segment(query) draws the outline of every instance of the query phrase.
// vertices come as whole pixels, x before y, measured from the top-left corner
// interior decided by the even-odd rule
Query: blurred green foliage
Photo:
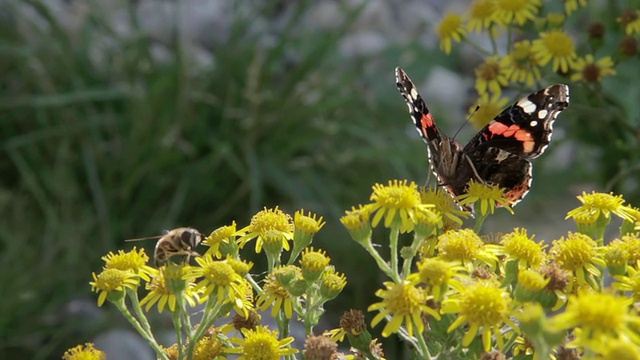
[[[276,42],[265,47],[258,43],[259,36],[250,32],[254,18],[277,11],[260,5],[250,13],[235,11],[230,36],[212,50],[211,65],[197,66],[177,28],[166,44],[159,44],[139,27],[134,3],[129,11],[131,33],[123,34],[95,9],[77,31],[70,32],[50,9],[39,1],[25,1],[6,6],[0,30],[0,85],[0,137],[2,144],[0,187],[1,225],[0,278],[4,295],[0,304],[0,358],[55,358],[68,347],[89,340],[104,324],[77,324],[68,309],[71,299],[87,298],[94,302],[88,286],[92,271],[99,270],[101,255],[124,246],[124,238],[161,234],[161,230],[190,225],[206,233],[233,220],[245,225],[253,213],[265,206],[279,205],[292,213],[299,208],[314,211],[331,221],[317,239],[349,276],[351,299],[342,306],[365,308],[372,293],[366,284],[377,281],[373,273],[362,272],[352,244],[337,220],[346,208],[367,199],[372,182],[405,176],[424,167],[424,161],[411,166],[402,154],[424,154],[420,142],[406,142],[404,109],[393,85],[391,64],[383,77],[367,75],[367,59],[344,60],[338,52],[338,43],[362,8],[344,9],[345,21],[334,30],[318,32],[302,26],[309,2],[301,2],[290,12],[286,25],[272,34]],[[34,13],[30,18],[16,19],[19,7]],[[159,46],[167,56],[159,59],[152,51]]]

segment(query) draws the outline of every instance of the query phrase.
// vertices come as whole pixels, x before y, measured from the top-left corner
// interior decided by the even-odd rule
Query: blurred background
[[[422,185],[427,177],[426,148],[414,130],[394,80],[394,67],[402,65],[422,92],[443,131],[451,135],[464,124],[468,108],[474,102],[473,69],[483,58],[471,50],[454,51],[449,57],[440,52],[434,30],[445,10],[444,2],[417,0],[226,1],[222,0],[148,1],[0,0],[0,324],[0,359],[57,359],[70,346],[107,337],[120,330],[119,345],[136,337],[124,319],[110,306],[96,308],[97,295],[90,292],[91,273],[99,271],[106,252],[132,248],[123,239],[162,234],[162,230],[191,225],[206,234],[235,220],[241,228],[261,208],[279,206],[290,214],[301,208],[322,215],[327,222],[313,244],[326,250],[337,270],[347,275],[348,286],[338,299],[328,304],[326,326],[337,327],[337,318],[348,308],[366,309],[384,278],[370,270],[376,266],[350,238],[337,219],[349,208],[368,201],[373,183],[405,178]],[[567,210],[579,205],[574,196],[587,189],[621,192],[629,202],[640,204],[638,147],[640,114],[637,57],[635,64],[618,70],[622,75],[602,83],[619,110],[592,106],[579,87],[572,88],[571,107],[556,121],[554,139],[546,154],[534,162],[534,188],[512,215],[504,211],[486,221],[486,231],[508,231],[524,225],[541,240],[551,240],[573,226],[563,221]],[[398,358],[396,339],[383,343],[388,359]],[[578,18],[574,31],[578,38],[592,19]],[[478,130],[466,125],[458,137],[464,143]],[[169,316],[157,316],[155,323],[170,325]],[[459,1],[452,5],[464,10],[466,1]],[[144,244],[151,254],[155,243]],[[371,331],[379,337],[380,325]]]

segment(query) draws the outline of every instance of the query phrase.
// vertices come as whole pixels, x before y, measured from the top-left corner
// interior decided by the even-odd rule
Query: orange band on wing
[[[523,151],[526,153],[532,152],[535,146],[535,142],[532,135],[530,131],[522,129],[519,125],[512,125],[508,126],[502,123],[496,121],[490,124],[488,128],[489,132],[493,135],[501,135],[505,137],[512,137],[521,142],[523,147]]]
[[[424,133],[427,130],[425,129],[432,128],[434,125],[434,121],[430,113],[426,113],[428,114],[423,114],[420,121],[421,127]]]

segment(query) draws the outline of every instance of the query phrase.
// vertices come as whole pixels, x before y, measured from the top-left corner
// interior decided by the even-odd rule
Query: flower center
[[[596,82],[599,80],[600,76],[600,69],[597,65],[593,63],[588,63],[590,64],[586,64],[582,72],[584,79],[588,82]]]
[[[407,287],[402,284],[396,284],[393,288],[389,290],[385,299],[385,303],[387,304],[387,308],[392,314],[403,315],[413,313],[419,306],[423,299],[422,293],[417,289],[413,287]]]
[[[502,290],[481,283],[475,286],[463,295],[461,306],[461,313],[467,317],[470,324],[477,324],[483,326],[493,326],[498,324],[503,320],[503,316],[507,311],[507,301],[502,295]]]
[[[500,72],[500,67],[498,63],[494,62],[486,62],[478,66],[476,70],[476,75],[480,78],[485,79],[483,80],[489,81],[497,79]]]
[[[553,56],[558,57],[567,57],[571,56],[574,52],[574,46],[573,42],[567,35],[563,33],[558,31],[554,31],[549,33],[544,39],[544,44],[546,48]]]
[[[226,286],[232,283],[236,274],[232,267],[225,262],[216,261],[209,264],[204,275],[211,283],[222,286]]]

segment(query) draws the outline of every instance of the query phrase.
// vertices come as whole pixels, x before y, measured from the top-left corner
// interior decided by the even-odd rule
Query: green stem
[[[175,332],[176,332],[176,340],[178,351],[178,359],[183,359],[184,350],[182,346],[182,323],[180,313],[180,309],[176,309],[172,314],[172,318]]]
[[[478,216],[476,222],[474,226],[474,231],[476,234],[480,234],[483,224],[487,216],[482,214],[483,213],[478,213],[477,216]]]
[[[393,273],[391,269],[387,263],[380,255],[372,245],[373,244],[369,243],[365,245],[365,248],[374,259],[376,262],[378,266],[385,274],[391,278],[393,278]]]
[[[483,48],[479,45],[473,41],[469,40],[469,38],[467,37],[465,37],[465,42],[470,45],[477,50],[477,51],[486,56],[489,56],[494,55],[491,52]]]
[[[416,337],[418,342],[419,347],[421,354],[419,354],[421,359],[431,359],[431,356],[428,348],[423,335],[422,333],[418,333]],[[413,329],[416,330],[418,329]]]
[[[398,331],[397,333],[399,337],[409,344],[411,348],[418,349],[419,345],[414,337],[410,336],[405,328],[401,326]],[[385,318],[387,322],[391,321],[391,316],[386,316]]]
[[[244,278],[248,281],[256,292],[258,296],[260,296],[264,294],[264,292],[262,288],[257,284],[250,274],[246,274]]]
[[[313,307],[311,303],[311,299],[308,298],[305,302],[304,324],[305,326],[305,333],[307,336],[311,334],[312,334],[313,326],[311,317],[312,315],[312,311]]]
[[[498,53],[497,49],[497,45],[496,40],[493,35],[492,31],[495,25],[491,25],[488,30],[487,32],[489,35],[492,47],[493,53],[492,55],[496,55]]]
[[[398,272],[398,247],[399,225],[399,221],[395,221],[391,223],[390,236],[390,244],[391,270],[393,275],[392,278],[395,282],[400,282],[400,276]]]
[[[504,345],[502,351],[504,354],[508,353],[515,342],[518,336],[518,334],[514,332],[512,335]]]
[[[152,333],[151,328],[147,318],[146,317],[139,302],[138,296],[136,291],[131,289],[127,289],[127,294],[131,300],[133,308],[139,321],[140,321],[142,327],[146,332],[150,337]]]
[[[289,336],[289,322],[284,313],[284,308],[281,308],[276,317],[276,321],[278,326],[280,339],[282,339]]]
[[[407,277],[411,272],[411,265],[413,264],[413,260],[419,248],[424,242],[424,238],[420,239],[418,235],[414,233],[414,239],[411,245],[410,250],[410,256],[404,259],[403,266],[402,274],[401,275],[403,279]]]
[[[203,317],[201,322],[198,326],[195,332],[189,338],[189,342],[187,350],[187,359],[192,359],[196,344],[198,340],[202,338],[203,334],[211,327],[217,318],[218,313],[224,304],[225,303],[219,304],[215,301],[215,296],[210,296],[208,300],[207,300],[205,308]]]
[[[124,304],[124,299],[120,302],[114,302],[115,305],[121,312],[130,323],[145,339],[156,353],[159,359],[164,360],[169,360],[165,353],[160,347],[151,333],[147,333],[143,327],[137,319],[132,315]]]

